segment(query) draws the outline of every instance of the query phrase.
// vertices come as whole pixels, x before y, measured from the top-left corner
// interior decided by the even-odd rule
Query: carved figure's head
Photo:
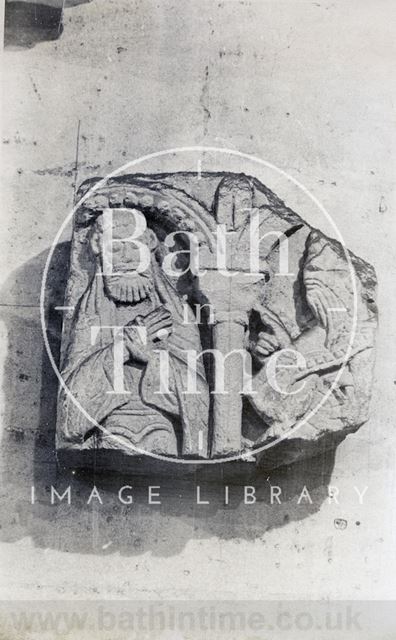
[[[113,209],[110,218],[112,227],[110,233],[105,231],[105,225],[109,223],[100,215],[95,221],[90,241],[92,250],[99,262],[104,281],[105,293],[116,302],[132,304],[142,301],[149,296],[153,286],[152,270],[153,258],[153,253],[157,246],[158,240],[155,234],[151,229],[147,228],[138,236],[139,244],[130,239],[136,231],[136,220],[130,211]],[[143,245],[150,254],[150,259],[142,261],[142,249]],[[144,263],[145,270],[141,270],[143,261]]]

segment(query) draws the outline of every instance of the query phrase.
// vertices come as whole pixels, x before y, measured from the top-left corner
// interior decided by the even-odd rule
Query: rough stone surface
[[[257,464],[271,469],[334,447],[367,419],[372,380],[376,311],[375,300],[376,278],[372,267],[302,220],[259,180],[239,174],[180,174],[125,176],[113,179],[95,191],[88,190],[96,181],[87,181],[78,194],[85,199],[75,215],[68,284],[66,289],[61,371],[63,380],[58,403],[57,448],[63,462],[67,464],[67,451],[120,450],[133,457],[146,452],[167,458],[220,459],[257,452]],[[136,225],[135,211],[147,229],[137,233],[149,257],[142,273],[135,272],[143,255],[132,238]],[[115,383],[115,363],[117,348],[122,348],[121,382]],[[162,389],[160,357],[167,353],[166,389]],[[224,259],[218,258],[219,229],[226,231]],[[192,241],[192,233],[199,259],[198,272],[194,272]],[[188,379],[193,367],[197,386],[191,394]],[[225,359],[221,363],[210,350],[201,358],[208,345]],[[145,345],[136,329],[146,330]],[[76,466],[76,455],[70,456],[69,465]],[[257,265],[250,260],[257,248]],[[246,362],[252,378],[246,381]],[[210,206],[202,204],[202,192]],[[225,379],[218,387],[218,375]]]

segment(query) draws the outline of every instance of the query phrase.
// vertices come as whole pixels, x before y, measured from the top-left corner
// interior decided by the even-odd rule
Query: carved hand
[[[153,342],[160,341],[167,337],[172,333],[173,325],[172,317],[170,312],[165,306],[160,306],[155,309],[145,316],[137,316],[135,323],[146,328],[147,334],[147,342],[152,341]]]
[[[252,341],[250,343],[250,350],[253,356],[261,363],[263,363],[266,357],[271,354],[275,351],[281,348],[278,338],[274,335],[270,334],[266,332],[261,332],[258,334],[258,338],[256,342]]]
[[[126,325],[124,333],[126,338],[125,344],[128,354],[128,359],[132,358],[140,362],[147,363],[155,343],[156,347],[160,346],[165,343],[167,337],[169,336],[173,329],[172,317],[170,311],[162,306],[155,309],[145,316],[137,316],[136,319]],[[137,327],[143,327],[146,331],[146,338],[147,344],[144,344],[137,331]]]
[[[249,350],[256,359],[262,364],[264,364],[266,358],[277,350],[290,346],[290,337],[285,329],[273,315],[270,311],[263,308],[261,308],[261,316],[266,325],[268,325],[269,331],[260,331],[258,335],[257,340],[249,342]]]

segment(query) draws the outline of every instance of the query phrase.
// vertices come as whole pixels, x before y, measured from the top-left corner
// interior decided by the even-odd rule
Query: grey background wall
[[[394,595],[395,557],[394,308],[394,252],[395,84],[393,80],[395,3],[390,0],[278,1],[95,0],[64,10],[64,34],[57,40],[37,43],[33,48],[8,47],[4,59],[3,196],[1,313],[3,345],[2,526],[1,531],[2,597],[21,598],[280,598],[388,598]],[[41,274],[51,242],[72,205],[75,184],[90,176],[103,175],[132,159],[151,152],[186,145],[212,145],[238,150],[272,162],[303,183],[327,208],[351,250],[375,265],[379,281],[380,328],[372,420],[340,446],[334,458],[321,459],[274,475],[270,481],[284,486],[285,504],[270,508],[265,498],[266,479],[262,479],[262,499],[254,506],[243,505],[236,487],[230,507],[223,507],[221,492],[211,487],[211,505],[197,507],[186,489],[181,500],[173,488],[165,485],[162,506],[147,506],[144,485],[137,488],[134,506],[120,506],[113,493],[120,480],[100,480],[105,505],[87,506],[87,480],[58,475],[53,454],[54,377],[43,352],[39,313]],[[312,223],[331,233],[307,200],[268,172],[266,182]],[[73,485],[73,505],[49,506],[49,484]],[[54,301],[59,301],[66,254],[61,250],[53,275]],[[296,496],[305,483],[312,490],[313,504],[296,506]],[[329,504],[324,494],[327,482],[339,488],[339,504]],[[37,505],[30,505],[30,485],[37,487]],[[361,506],[354,486],[367,491]],[[207,168],[228,168],[209,158]],[[144,167],[147,171],[164,166],[153,163]],[[335,519],[347,521],[344,529]]]

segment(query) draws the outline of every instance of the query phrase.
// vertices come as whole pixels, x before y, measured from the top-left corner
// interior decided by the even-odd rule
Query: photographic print
[[[389,640],[395,636],[395,327],[395,152],[394,3],[389,0],[220,0],[6,0],[4,7],[2,147],[1,322],[2,395],[0,561],[1,567],[0,638],[6,640],[215,640],[330,639]]]

